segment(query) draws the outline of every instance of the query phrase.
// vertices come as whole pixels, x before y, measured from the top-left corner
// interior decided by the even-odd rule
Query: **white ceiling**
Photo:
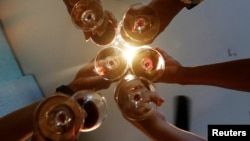
[[[100,49],[100,47],[96,46],[90,42],[86,43],[82,32],[74,27],[67,12],[66,8],[62,0],[42,0],[38,1],[28,0],[0,0],[0,18],[2,22],[11,46],[22,69],[25,74],[33,74],[36,78],[42,90],[46,96],[52,94],[57,86],[70,82],[80,67],[93,58]],[[213,63],[250,57],[250,44],[249,40],[250,34],[250,8],[249,10],[250,1],[243,1],[237,2],[233,0],[206,0],[190,11],[183,9],[175,18],[168,27],[156,40],[152,46],[159,46],[184,65],[189,66]],[[174,97],[177,95],[187,95],[192,100],[191,127],[192,131],[206,137],[207,131],[207,124],[216,123],[220,124],[225,123],[249,123],[250,119],[249,114],[250,107],[248,94],[241,92],[214,87],[204,86],[184,86],[168,84],[157,84],[158,89],[163,97],[166,99],[166,103],[161,108],[166,114],[171,123],[174,119]],[[113,100],[113,91],[115,84],[109,89],[101,91],[106,96],[109,106],[109,115],[102,126],[95,131],[81,135],[82,140],[97,140],[117,140],[121,141],[134,140],[150,140],[144,135],[135,129],[123,119],[116,106]],[[113,12],[119,21],[123,13],[129,5],[140,1],[134,0],[103,0],[104,8]],[[230,56],[229,51],[237,54]],[[224,119],[226,114],[227,120]]]

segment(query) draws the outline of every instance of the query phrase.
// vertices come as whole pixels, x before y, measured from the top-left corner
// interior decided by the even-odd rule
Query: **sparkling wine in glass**
[[[91,31],[95,29],[100,26],[103,22],[105,17],[105,13],[101,4],[101,1],[99,0],[80,0],[80,1],[76,3],[73,7],[71,11],[71,16],[72,20],[76,27],[84,31]]]
[[[149,81],[154,81],[161,77],[164,72],[165,68],[165,63],[164,59],[160,53],[156,50],[154,48],[148,47],[142,47],[144,48],[140,48],[137,50],[136,51],[133,59],[131,59],[130,66],[132,73],[137,76],[146,77],[144,78],[151,80]]]
[[[158,15],[153,8],[152,8],[145,4],[141,3],[136,3],[138,4],[131,5],[124,14],[123,18],[119,25],[118,31],[120,35],[119,40],[120,38],[120,41],[124,43],[124,42],[129,44],[133,46],[139,46],[146,45],[152,43],[152,42],[158,33],[160,26],[160,20]]]
[[[106,80],[115,81],[119,79],[123,76],[125,75],[128,70],[128,62],[124,54],[124,52],[121,48],[115,47],[106,47],[100,50],[95,58],[95,68],[96,72]]]
[[[72,97],[72,98],[76,100],[81,107],[86,112],[86,116],[84,120],[83,124],[80,130],[82,132],[87,132],[92,131],[98,128],[103,122],[106,119],[108,111],[107,110],[107,103],[105,97],[104,97],[99,93],[95,91],[89,90],[83,90],[75,93]]]
[[[151,101],[150,93],[155,92],[156,90],[155,86],[148,80],[142,77],[137,77],[133,75],[128,75],[122,79],[118,84],[118,85],[115,90],[115,100],[120,110],[125,117],[131,120],[143,120],[147,118],[153,111],[156,107],[155,103]]]
[[[75,4],[71,11],[71,18],[73,22],[74,25],[79,29],[83,30],[85,32],[89,32],[86,34],[91,34],[90,38],[86,40],[90,40],[97,45],[102,47],[104,46],[108,46],[114,43],[116,35],[116,29],[113,25],[112,21],[109,18],[108,12],[103,9],[102,4],[100,0],[81,0]]]
[[[78,137],[77,138],[79,131],[80,130],[82,126],[82,122],[84,121],[85,114],[78,103],[74,100],[69,97],[69,96],[61,94],[58,94],[48,97],[40,103],[35,112],[33,124],[34,126],[34,133],[32,137],[32,141],[49,141],[47,140],[56,141],[76,141]]]
[[[116,34],[117,29],[116,24],[114,20],[115,19],[110,19],[111,17],[113,18],[115,17],[110,15],[113,14],[105,10],[105,16],[103,22],[96,30],[97,31],[93,31],[91,37],[88,39],[90,40],[98,46],[103,47],[105,47],[113,45],[116,41]]]
[[[69,96],[61,93],[57,93],[49,97],[48,97],[39,104],[35,112],[34,117],[33,126],[34,124],[34,133],[32,137],[32,141],[77,141],[79,132],[88,132],[94,130],[100,126],[107,116],[107,103],[105,98],[100,93],[90,90],[83,90],[76,92],[73,96]]]

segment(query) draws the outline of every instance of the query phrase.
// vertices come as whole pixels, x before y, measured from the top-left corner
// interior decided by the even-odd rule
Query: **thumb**
[[[149,94],[150,96],[150,100],[154,102],[157,106],[161,106],[163,104],[164,100],[162,97],[161,98],[157,92],[151,92]]]
[[[84,32],[85,40],[86,41],[88,41],[92,35],[92,32]]]

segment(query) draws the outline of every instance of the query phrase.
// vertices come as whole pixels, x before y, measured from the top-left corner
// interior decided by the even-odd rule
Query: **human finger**
[[[164,99],[162,97],[161,98],[157,92],[148,92],[149,96],[150,96],[150,100],[154,102],[157,106],[161,106],[164,102]]]
[[[111,22],[114,28],[115,27],[116,29],[118,21],[117,20],[113,14],[112,12],[108,11],[106,11],[108,18]]]
[[[89,31],[87,32],[85,31],[83,32],[85,37],[85,41],[88,41],[91,37],[93,35],[91,31],[90,33]]]
[[[83,77],[87,77],[98,76],[98,75],[95,70],[94,64],[95,63],[91,62],[87,64],[78,71],[75,77],[75,79],[77,79]]]
[[[173,58],[162,49],[159,47],[155,47],[156,50],[164,57],[166,61],[170,59],[171,59]]]

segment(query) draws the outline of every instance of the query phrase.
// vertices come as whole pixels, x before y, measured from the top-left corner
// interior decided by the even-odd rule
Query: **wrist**
[[[77,85],[76,81],[74,79],[72,82],[67,85],[62,85],[57,88],[56,87],[56,92],[60,92],[68,95],[72,95],[76,92],[80,90],[78,86]]]
[[[71,96],[75,93],[71,88],[66,85],[62,85],[56,88],[56,92],[62,93],[67,95]]]
[[[178,84],[184,85],[188,83],[188,81],[189,77],[188,79],[189,73],[191,68],[189,67],[179,67],[176,73],[175,78],[173,81]]]
[[[69,87],[72,91],[76,92],[80,90],[79,87],[78,87],[76,82],[74,81],[73,81],[66,86]]]
[[[180,0],[188,10],[192,9],[193,8],[203,1],[204,0]]]
[[[206,83],[205,80],[206,82],[208,77],[209,79],[209,71],[206,69],[202,69],[202,67],[182,67],[178,70],[177,74],[178,72],[177,77],[178,75],[177,83],[183,85],[200,84]],[[207,79],[204,79],[205,78]]]

